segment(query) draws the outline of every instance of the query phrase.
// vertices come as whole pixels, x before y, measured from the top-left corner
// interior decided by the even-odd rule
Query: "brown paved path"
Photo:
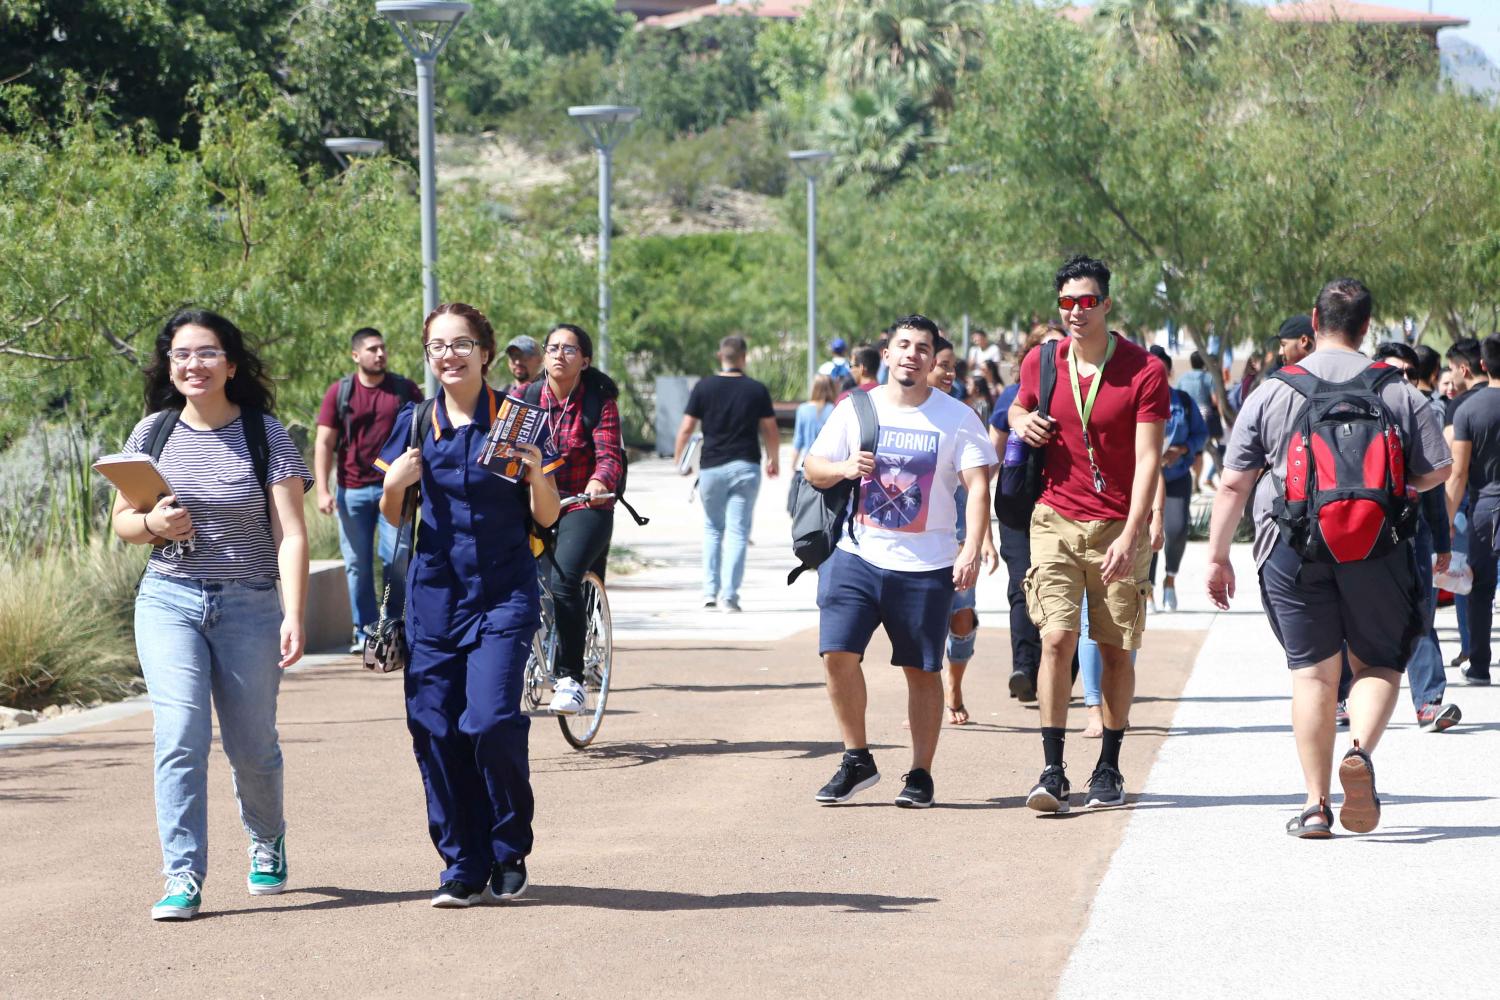
[[[833,772],[839,751],[810,634],[767,642],[632,643],[617,659],[618,686],[600,746],[586,754],[568,750],[551,719],[537,718],[531,734],[538,810],[531,893],[521,904],[464,911],[436,911],[426,904],[440,866],[428,839],[418,776],[404,728],[399,681],[339,665],[292,674],[282,689],[281,728],[287,771],[291,889],[281,897],[248,897],[243,888],[245,853],[225,760],[216,750],[211,781],[211,862],[202,916],[191,924],[155,925],[147,917],[160,886],[151,799],[149,714],[0,753],[0,997],[134,997],[531,997],[1050,996],[1127,818],[1125,811],[1040,819],[1020,805],[1040,766],[1035,712],[1007,699],[1000,669],[1005,632],[985,629],[965,696],[977,724],[944,730],[935,770],[939,808],[920,813],[891,806],[907,764],[904,687],[881,639],[870,653],[870,733],[883,781],[848,807],[818,808],[810,795]],[[1149,632],[1123,768],[1133,788],[1143,783],[1202,635]],[[1086,782],[1098,744],[1070,739],[1073,781]]]

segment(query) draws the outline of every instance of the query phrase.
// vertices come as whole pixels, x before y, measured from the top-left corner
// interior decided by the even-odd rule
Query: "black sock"
[[[845,757],[863,762],[869,762],[873,763],[873,758],[868,748],[849,749],[845,749]]]
[[[1119,755],[1125,731],[1124,729],[1111,729],[1104,726],[1103,731],[1099,764],[1112,767],[1118,770]]]
[[[1049,727],[1043,726],[1041,730],[1045,761],[1046,766],[1061,766],[1063,762],[1065,727]]]

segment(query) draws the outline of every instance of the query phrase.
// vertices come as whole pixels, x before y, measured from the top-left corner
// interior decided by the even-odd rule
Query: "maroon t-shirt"
[[[1045,449],[1043,487],[1040,502],[1073,521],[1125,520],[1128,516],[1135,468],[1135,431],[1138,423],[1165,422],[1170,416],[1170,398],[1165,369],[1146,351],[1115,333],[1118,342],[1113,357],[1108,361],[1091,415],[1090,428],[1095,458],[1106,484],[1102,493],[1095,490],[1082,434],[1082,421],[1071,387],[1068,362],[1071,338],[1058,343],[1057,381],[1048,413],[1056,419],[1059,433]],[[1030,411],[1038,406],[1040,352],[1055,345],[1044,345],[1030,352],[1023,362],[1016,403]],[[1079,379],[1080,392],[1085,401],[1095,376]]]
[[[407,383],[411,401],[421,401],[423,396],[420,388],[399,376],[388,374],[378,386],[368,388],[355,376],[347,425],[347,435],[336,411],[339,381],[335,381],[326,392],[317,419],[317,426],[334,428],[338,434],[336,449],[336,464],[338,485],[347,489],[380,484],[383,478],[374,463],[393,428],[396,416],[403,404],[397,389],[397,381]]]

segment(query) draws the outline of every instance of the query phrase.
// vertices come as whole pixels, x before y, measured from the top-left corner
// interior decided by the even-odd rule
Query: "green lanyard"
[[[1070,342],[1068,367],[1071,387],[1082,425],[1082,435],[1093,479],[1094,490],[1102,494],[1106,483],[1096,461],[1092,438],[1089,432],[1089,422],[1100,387],[1103,381],[1105,367],[1113,356],[1117,341],[1111,333],[1105,356],[1098,366],[1086,399],[1081,392],[1076,359],[1076,342]]]

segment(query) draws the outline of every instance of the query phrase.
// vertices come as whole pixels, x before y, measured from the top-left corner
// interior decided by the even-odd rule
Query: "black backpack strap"
[[[398,399],[402,405],[412,402],[416,397],[417,386],[412,380],[397,375],[395,383]]]
[[[1050,415],[1050,406],[1057,380],[1057,355],[1061,348],[1062,341],[1058,340],[1053,345],[1053,349],[1049,351],[1044,348],[1039,360],[1040,372],[1037,413],[1044,417]]]
[[[1323,389],[1325,381],[1307,371],[1299,365],[1287,365],[1270,374],[1267,379],[1283,382],[1288,385],[1305,398],[1309,398]]]
[[[878,416],[866,390],[856,388],[851,391],[850,397],[858,423],[860,435],[859,450],[874,453],[876,449],[879,429]],[[853,538],[853,526],[862,498],[862,479],[853,486],[845,531]]]
[[[542,378],[538,378],[526,386],[523,391],[522,396],[523,401],[533,406],[540,406],[542,391],[546,381]]]
[[[159,461],[168,439],[181,417],[181,409],[169,408],[159,412],[158,416],[147,436],[145,444],[145,451],[155,461]]]
[[[270,449],[266,425],[266,415],[263,411],[245,406],[241,415],[243,432],[256,479],[261,484],[265,497],[265,510],[267,522],[271,524],[271,500],[269,482]]]
[[[348,374],[339,379],[337,385],[335,407],[335,414],[340,437],[338,443],[347,442],[351,436],[349,424],[349,420],[352,409],[352,399],[354,378],[354,374]]]

